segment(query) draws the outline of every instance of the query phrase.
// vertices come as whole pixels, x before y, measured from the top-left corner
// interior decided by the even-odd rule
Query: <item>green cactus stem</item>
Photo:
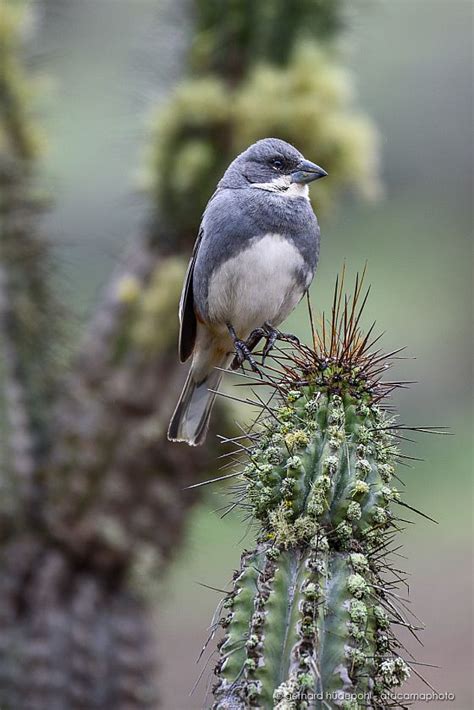
[[[409,677],[412,663],[404,659],[392,627],[402,624],[415,633],[394,590],[403,577],[390,565],[390,549],[399,525],[397,510],[403,503],[393,482],[395,467],[399,458],[396,421],[382,402],[397,385],[380,380],[391,358],[373,350],[370,336],[362,336],[358,323],[366,299],[361,299],[362,280],[357,280],[352,301],[343,300],[342,284],[337,284],[330,328],[314,335],[314,348],[299,345],[269,368],[267,382],[275,390],[270,405],[264,405],[259,426],[249,433],[250,446],[244,448],[248,461],[241,475],[240,493],[244,506],[260,524],[256,550],[244,553],[220,622],[224,630],[219,651],[214,692],[216,710],[235,708],[276,708],[286,710],[342,708],[346,710],[393,707],[389,693]]]

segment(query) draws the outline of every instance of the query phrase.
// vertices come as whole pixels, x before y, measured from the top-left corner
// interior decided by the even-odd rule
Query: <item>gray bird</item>
[[[262,337],[266,337],[265,357],[278,335],[276,328],[292,312],[311,284],[318,261],[320,230],[308,197],[308,183],[327,175],[325,170],[304,158],[293,146],[279,139],[267,138],[253,144],[230,164],[205,210],[186,276],[179,307],[180,328],[179,355],[182,362],[193,356],[189,373],[168,429],[168,439],[198,445],[205,439],[212,407],[222,376],[222,370],[231,365],[234,369],[246,359],[255,370],[257,364],[250,353]]]

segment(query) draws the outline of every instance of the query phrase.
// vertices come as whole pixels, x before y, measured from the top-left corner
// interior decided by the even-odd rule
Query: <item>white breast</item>
[[[301,284],[296,277],[298,272],[304,268],[304,261],[300,253],[290,241],[277,234],[268,234],[263,237],[252,240],[249,247],[224,263],[217,269],[210,281],[208,295],[210,321],[217,325],[231,323],[240,338],[246,338],[250,331],[268,322],[276,327],[286,318],[300,300],[304,291]]]

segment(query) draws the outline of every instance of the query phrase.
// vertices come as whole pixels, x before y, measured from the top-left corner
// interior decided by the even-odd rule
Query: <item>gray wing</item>
[[[196,338],[197,324],[194,306],[193,281],[194,267],[197,254],[203,235],[203,228],[200,229],[187,270],[179,304],[179,319],[180,323],[179,342],[178,348],[180,361],[184,362],[189,358],[193,351]]]
[[[194,291],[193,287],[194,269],[199,248],[203,238],[204,232],[203,223],[207,210],[217,194],[220,190],[216,190],[211,197],[206,207],[203,218],[186,274],[179,305],[179,314],[180,326],[178,351],[181,362],[185,362],[193,352],[196,338],[197,327],[197,323],[194,305]]]

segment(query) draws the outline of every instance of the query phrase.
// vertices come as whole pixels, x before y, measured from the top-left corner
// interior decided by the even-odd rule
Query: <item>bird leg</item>
[[[235,357],[231,365],[232,369],[237,369],[237,367],[242,366],[245,361],[247,361],[254,372],[261,374],[256,362],[252,355],[249,345],[250,338],[255,331],[253,331],[246,342],[238,338],[236,333],[232,325],[228,323],[227,326],[229,332],[232,338],[236,353]],[[258,339],[260,339],[260,335]]]
[[[262,364],[264,364],[266,358],[270,352],[273,348],[276,341],[280,340],[293,343],[298,346],[300,343],[299,339],[295,336],[291,334],[281,332],[274,328],[269,323],[265,323],[264,328],[266,340],[262,355]]]
[[[273,348],[276,341],[280,340],[293,343],[298,346],[301,343],[297,337],[291,334],[279,331],[266,321],[263,327],[257,328],[253,330],[245,341],[237,339],[234,329],[229,324],[228,327],[236,347],[236,355],[231,364],[231,369],[236,370],[241,366],[244,360],[248,360],[255,372],[259,371],[252,364],[256,365],[255,360],[251,357],[251,353],[258,344],[261,338],[265,338],[266,342],[262,354],[262,366],[266,358]],[[240,345],[236,345],[237,340]]]
[[[247,346],[252,352],[258,344],[262,337],[266,337],[267,333],[266,329],[262,327],[253,330],[245,341]]]

